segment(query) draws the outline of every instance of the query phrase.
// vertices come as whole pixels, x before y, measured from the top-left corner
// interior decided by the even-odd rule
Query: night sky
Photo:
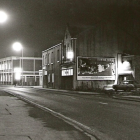
[[[140,43],[140,0],[0,0],[0,9],[6,12],[9,16],[8,21],[4,24],[0,26],[0,58],[6,57],[14,55],[21,55],[20,53],[14,52],[11,46],[16,41],[21,42],[24,48],[24,56],[33,56],[35,54],[41,57],[42,51],[59,43],[60,43],[64,36],[65,27],[68,22],[70,26],[83,27],[93,26],[97,24],[102,21],[110,22],[118,27],[128,34],[133,38]]]

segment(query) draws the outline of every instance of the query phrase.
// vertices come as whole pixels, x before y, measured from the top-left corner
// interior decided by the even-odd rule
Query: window
[[[49,60],[50,54],[48,52],[48,65],[50,62],[50,58]]]
[[[57,61],[60,61],[60,54],[58,49],[57,52]]]
[[[54,58],[53,53],[52,51],[51,58],[51,63],[53,63],[53,56]]]
[[[45,56],[45,64],[47,64],[47,53]]]
[[[48,84],[50,81],[50,73],[48,76]]]
[[[45,62],[44,60],[45,58],[43,54],[43,58],[42,62],[43,66]]]

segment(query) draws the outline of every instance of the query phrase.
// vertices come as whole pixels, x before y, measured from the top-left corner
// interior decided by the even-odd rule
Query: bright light
[[[21,43],[19,42],[15,42],[12,46],[15,51],[21,51],[23,49]]]
[[[21,79],[21,75],[22,69],[20,68],[14,68],[15,78],[16,80],[20,80]]]
[[[130,62],[126,61],[124,61],[122,65],[123,66],[123,70],[131,70],[131,66]]]
[[[22,69],[18,67],[16,67],[15,69],[14,67],[14,72],[17,73],[21,73]]]
[[[125,61],[121,64],[120,65],[118,69],[118,72],[121,73],[132,73],[132,70],[130,62],[126,61]]]
[[[0,23],[4,23],[8,18],[7,14],[3,11],[0,11]]]
[[[67,53],[67,58],[69,59],[73,59],[74,55],[72,51],[71,51]]]

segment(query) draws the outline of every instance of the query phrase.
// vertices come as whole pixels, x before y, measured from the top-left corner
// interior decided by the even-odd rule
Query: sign
[[[115,58],[111,58],[97,57],[77,57],[77,80],[115,80]]]
[[[73,69],[63,69],[62,72],[62,76],[72,76],[73,74]]]

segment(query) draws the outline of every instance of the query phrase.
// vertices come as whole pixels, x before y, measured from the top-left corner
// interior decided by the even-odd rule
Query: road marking
[[[108,105],[108,103],[100,102],[99,103],[101,104]]]

